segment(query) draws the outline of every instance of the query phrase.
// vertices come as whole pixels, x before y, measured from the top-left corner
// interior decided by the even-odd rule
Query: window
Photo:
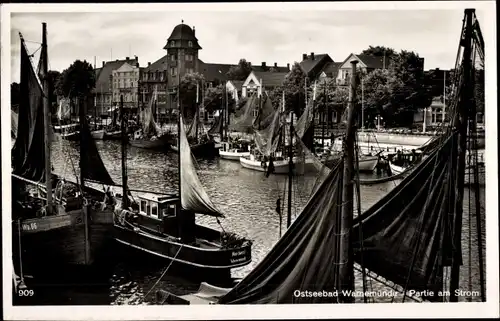
[[[147,202],[145,200],[141,200],[140,205],[141,205],[140,208],[141,211],[146,212],[146,206]]]
[[[163,81],[164,76],[163,72],[161,73],[160,74],[160,81]]]
[[[193,47],[193,42],[191,41],[188,42],[188,47]]]
[[[177,55],[171,55],[171,61],[174,62],[177,60]]]
[[[144,73],[143,78],[143,80],[147,80],[148,78],[148,74],[146,73]]]
[[[150,211],[151,205],[150,207],[150,203],[151,202],[147,201],[146,209],[145,213],[149,216],[151,212]]]
[[[193,73],[194,71],[194,69],[192,68],[187,68],[186,71],[188,73]]]
[[[158,217],[158,205],[156,203],[152,203],[151,208],[151,216],[156,217]]]
[[[172,76],[176,76],[177,74],[177,68],[172,67],[171,70],[171,74]]]
[[[175,41],[172,40],[170,44],[172,46],[170,47],[175,47]]]

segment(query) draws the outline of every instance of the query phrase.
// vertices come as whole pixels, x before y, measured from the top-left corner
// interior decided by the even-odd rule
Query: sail
[[[197,129],[199,126],[199,109],[197,109],[194,116],[193,120],[189,126],[186,133],[188,138],[197,138]]]
[[[219,299],[219,304],[254,304],[277,303],[333,303],[337,301],[335,297],[301,296],[296,296],[294,291],[334,291],[339,283],[338,269],[339,257],[340,227],[338,223],[341,212],[341,201],[343,164],[339,162],[314,194],[292,225],[264,259],[258,264],[256,268],[230,291]]]
[[[11,154],[12,158],[13,173],[33,181],[44,181],[45,171],[45,149],[43,99],[43,92],[32,65],[26,48],[23,41],[21,41],[21,64],[20,95],[18,132],[16,140]]]
[[[191,153],[191,151],[184,127],[185,126],[180,126],[180,164],[181,180],[180,184],[181,188],[181,200],[182,208],[196,213],[222,217],[223,215],[212,202],[201,183],[196,172]],[[179,123],[183,124],[182,115]]]
[[[261,129],[266,128],[270,125],[274,118],[274,113],[275,111],[272,105],[271,99],[267,96],[267,93],[263,99],[262,108],[260,108],[257,116],[253,122],[253,125],[254,129],[260,130]]]
[[[59,103],[59,105],[57,111],[57,116],[58,120],[61,120],[70,119],[70,114],[71,110],[70,105],[70,99],[66,98],[62,98]]]
[[[85,152],[80,155],[81,159],[82,169],[84,179],[94,182],[102,183],[108,185],[115,185],[106,168],[101,158],[94,140],[92,137],[89,127],[85,124],[81,127],[82,143],[84,144],[83,149]]]
[[[153,97],[149,100],[147,107],[143,110],[141,119],[142,119],[143,130],[143,134],[146,136],[158,136],[161,131],[160,129],[154,120],[153,113],[153,104],[155,100]]]
[[[252,96],[248,98],[248,99],[243,107],[236,111],[234,121],[233,120],[229,126],[230,130],[238,132],[249,132],[252,130],[252,126],[254,118],[254,112],[255,108],[258,108],[258,99],[254,93]]]
[[[454,171],[451,164],[452,157],[457,157],[456,151],[457,134],[448,137],[441,147],[435,150],[405,179],[394,189],[354,221],[353,235],[361,235],[362,245],[358,237],[354,242],[355,258],[359,263],[362,259],[364,267],[408,289],[436,291],[441,290],[443,285],[442,270],[450,250],[449,237],[444,234],[450,224],[448,215],[454,211],[450,206],[450,200],[454,192]],[[431,300],[439,300],[437,296],[427,298]]]
[[[222,118],[222,116],[218,116],[220,117],[216,117],[214,122],[212,126],[209,130],[208,133],[211,134],[219,134],[221,131],[221,127],[223,123]],[[219,113],[222,114],[222,113],[223,112]]]
[[[314,101],[311,99],[306,106],[305,110],[304,111],[297,121],[296,125],[294,127],[296,132],[299,137],[303,138],[309,128],[311,123],[313,119],[313,105]]]
[[[270,156],[271,153],[275,152],[278,146],[279,140],[279,135],[282,128],[280,121],[280,111],[276,110],[272,116],[273,116],[271,123],[266,127],[259,130],[254,130],[254,135],[256,147],[259,151],[261,153],[266,156]]]

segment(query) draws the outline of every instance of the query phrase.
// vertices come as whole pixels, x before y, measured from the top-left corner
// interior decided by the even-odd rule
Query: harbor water
[[[244,277],[263,259],[280,237],[280,218],[275,210],[277,198],[281,198],[282,204],[286,204],[287,175],[272,175],[266,179],[264,173],[245,169],[237,162],[215,158],[211,160],[197,160],[199,178],[212,200],[225,215],[220,227],[215,218],[200,216],[196,217],[199,223],[218,229],[234,232],[253,240],[252,261],[249,265],[232,271],[233,277],[238,278]],[[39,290],[35,304],[62,305],[111,305],[134,304],[155,304],[154,291],[164,289],[180,296],[198,290],[199,284],[179,276],[169,269],[169,262],[117,244],[106,267],[110,269],[104,279],[89,281],[86,285],[74,284],[53,286],[48,285]],[[172,153],[164,153],[138,149],[128,146],[127,169],[129,188],[148,190],[159,192],[176,192],[178,182],[177,155]],[[461,270],[460,289],[466,291],[479,291],[479,276],[475,211],[473,192],[466,189],[464,195],[463,254],[463,265]],[[55,142],[52,155],[54,170],[57,174],[75,179],[79,174],[78,167],[78,148],[76,142]],[[103,161],[115,182],[121,183],[121,147],[119,142],[109,141],[97,141],[98,147]],[[307,201],[316,181],[316,176],[299,176],[294,180],[292,217],[297,216]],[[361,185],[361,207],[364,211],[385,195],[399,183],[398,180],[370,186]],[[369,279],[366,285],[368,291],[385,291],[390,294],[390,288],[376,280]],[[395,296],[391,295],[369,298],[368,302],[402,302],[403,294]],[[481,218],[484,226],[485,203],[484,198],[484,187],[481,187]],[[356,290],[362,291],[362,274],[356,270]],[[286,229],[286,206],[282,214],[282,234]],[[375,174],[365,174],[363,178],[375,178]],[[472,300],[480,302],[480,297],[476,296]],[[472,200],[469,205],[469,193]],[[413,302],[410,298],[404,302]],[[362,297],[355,300],[362,302]],[[473,263],[469,269],[469,262]]]

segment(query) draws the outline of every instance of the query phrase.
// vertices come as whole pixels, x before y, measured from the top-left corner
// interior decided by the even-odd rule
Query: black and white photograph
[[[496,85],[496,5],[494,1],[382,2],[343,2],[48,4],[5,4],[1,6],[2,82],[2,238],[4,318],[20,320],[233,319],[251,318],[468,317],[499,317],[497,98]]]

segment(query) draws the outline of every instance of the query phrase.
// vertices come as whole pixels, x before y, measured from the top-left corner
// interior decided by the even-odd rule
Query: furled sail
[[[146,108],[143,109],[141,120],[142,118],[143,134],[146,136],[157,136],[159,135],[161,131],[159,127],[154,120],[153,113],[153,104],[155,100],[156,102],[156,88],[155,91]]]
[[[11,138],[15,139],[17,137],[18,127],[18,114],[15,112],[11,110]]]
[[[313,119],[313,105],[314,101],[311,99],[306,106],[302,114],[294,127],[296,132],[299,137],[303,138],[305,134],[309,128],[311,123]]]
[[[455,191],[454,182],[456,170],[452,169],[452,158],[457,157],[456,150],[457,134],[448,137],[441,147],[433,151],[413,172],[388,194],[355,220],[353,235],[360,235],[360,228],[362,233],[362,246],[358,238],[354,243],[356,260],[363,260],[364,267],[408,289],[437,291],[441,290],[443,285],[442,274],[445,259],[451,250],[448,237],[444,234],[450,223],[448,216],[454,211],[450,206],[450,199]],[[433,300],[439,300],[437,295],[426,299]]]
[[[254,111],[257,107],[258,99],[254,93],[251,97],[249,97],[244,106],[235,113],[235,117],[229,126],[230,130],[238,132],[249,132],[252,130],[252,126],[254,118]]]
[[[115,185],[106,168],[101,158],[94,140],[92,137],[90,130],[86,123],[81,129],[83,148],[85,152],[80,155],[83,166],[82,167],[83,176],[86,180],[94,182],[102,183],[108,185]]]
[[[21,40],[21,68],[20,91],[19,118],[17,138],[11,153],[12,158],[13,174],[15,174],[34,181],[44,181],[45,169],[45,150],[44,123],[43,100],[43,91],[33,67],[23,40]],[[44,59],[43,54],[39,59]]]
[[[222,217],[223,215],[212,202],[201,183],[196,172],[191,153],[191,151],[184,127],[185,126],[180,126],[180,162],[181,180],[180,184],[181,188],[181,200],[182,208],[196,213]],[[179,122],[183,123],[182,116]]]
[[[335,303],[337,298],[329,296],[320,297],[316,296],[296,296],[295,291],[334,291],[339,283],[339,257],[340,227],[338,223],[341,212],[342,183],[343,163],[339,162],[333,169],[316,191],[295,221],[264,259],[258,264],[256,268],[230,291],[219,299],[219,304],[254,304],[277,303]]]
[[[271,100],[267,94],[267,93],[263,96],[262,100],[263,98],[262,108],[259,107],[257,116],[253,122],[253,125],[254,129],[260,130],[261,129],[266,128],[270,125],[274,118],[274,114],[275,110],[272,105],[272,104]]]

